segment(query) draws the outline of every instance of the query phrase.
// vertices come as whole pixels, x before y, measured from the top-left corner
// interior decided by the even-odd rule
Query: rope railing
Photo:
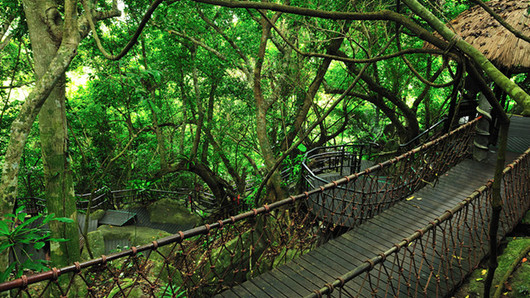
[[[410,297],[420,295],[429,297],[442,296],[452,291],[472,270],[476,268],[488,252],[488,234],[491,211],[492,180],[490,180],[455,207],[447,211],[413,234],[358,267],[319,289],[306,297],[319,297],[337,290],[342,296],[353,297],[375,295],[388,296],[406,295]],[[498,237],[502,238],[516,226],[530,206],[530,149],[503,170],[503,210],[501,216]],[[357,281],[355,287],[349,286],[355,280]]]
[[[313,187],[320,187],[328,183],[338,184],[330,191],[323,191],[310,197],[307,204],[314,210],[318,210],[317,215],[322,221],[336,225],[351,227],[358,225],[387,209],[427,184],[435,184],[439,176],[469,155],[469,147],[474,131],[475,120],[439,138],[424,144],[397,157],[368,168],[360,173],[347,176],[347,183],[339,183],[343,167],[340,163],[329,162],[325,163],[323,158],[317,157],[317,169],[327,169],[324,175],[315,176],[307,165],[305,179]],[[340,171],[332,167],[339,163]]]
[[[360,222],[390,206],[395,202],[393,197],[402,197],[426,183],[434,183],[438,174],[444,171],[467,155],[471,138],[476,121],[472,121],[437,139],[397,157],[373,166],[362,172],[340,178],[311,190],[222,220],[177,233],[177,234],[117,253],[82,262],[77,262],[70,266],[26,276],[0,284],[0,291],[11,290],[14,297],[33,297],[49,291],[58,295],[101,296],[162,296],[167,295],[210,296],[294,259],[325,242],[339,230],[352,228],[351,218]],[[319,203],[331,197],[341,200],[334,209]],[[343,218],[329,217],[326,210],[331,210],[340,216],[347,215]],[[359,189],[370,195],[360,195]],[[355,207],[360,203],[365,207]],[[352,213],[357,208],[361,210]],[[377,182],[384,179],[384,183]]]

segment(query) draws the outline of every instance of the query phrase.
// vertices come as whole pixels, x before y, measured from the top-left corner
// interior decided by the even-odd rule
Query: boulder
[[[105,214],[105,210],[101,209],[98,209],[90,213],[90,219],[95,220],[100,220]]]
[[[201,223],[201,218],[196,214],[190,212],[187,208],[176,201],[168,198],[164,198],[155,202],[147,207],[150,217],[150,221],[154,223],[171,224],[179,225],[184,226],[195,226]]]
[[[90,247],[94,257],[98,257],[105,254],[105,240],[127,239],[131,246],[138,246],[150,243],[155,240],[169,236],[170,234],[164,231],[145,227],[127,226],[117,227],[119,226],[102,225],[95,231],[88,233],[88,238],[90,245]],[[86,260],[90,258],[86,249],[83,250],[82,258]],[[163,247],[159,249],[163,252],[171,249],[168,247]],[[155,258],[161,258],[157,253]]]

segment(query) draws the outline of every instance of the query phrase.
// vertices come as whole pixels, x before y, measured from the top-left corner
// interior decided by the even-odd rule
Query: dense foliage
[[[462,99],[466,74],[462,52],[436,37],[423,16],[414,13],[399,0],[272,1],[279,5],[308,8],[314,11],[361,13],[357,19],[320,18],[271,10],[237,9],[191,1],[62,1],[0,0],[0,101],[0,161],[4,164],[2,209],[12,207],[14,193],[19,197],[46,197],[64,207],[71,192],[86,193],[102,188],[207,189],[222,208],[241,196],[249,205],[279,200],[301,189],[295,181],[300,172],[299,162],[303,153],[315,147],[348,143],[380,143],[383,151],[392,152],[447,115]],[[448,21],[470,6],[473,0],[421,1],[425,7],[441,20]],[[52,92],[36,122],[32,122],[35,114],[26,110],[23,104],[40,109],[43,103],[30,99]],[[53,71],[64,52],[68,54],[53,84],[43,79],[45,73]],[[127,55],[115,57],[127,45],[138,28],[144,28]],[[46,22],[48,39],[44,41],[34,33],[37,21]],[[6,154],[8,144],[25,148],[18,163],[16,153]],[[426,49],[426,40],[449,46],[441,50]],[[520,74],[514,81],[523,86],[528,83],[526,74]],[[32,127],[27,134],[16,126],[23,122]],[[40,47],[51,43],[55,45],[47,55]],[[58,216],[72,217],[73,209]],[[34,17],[45,10],[47,17]],[[146,17],[147,27],[141,27]],[[64,141],[63,147],[54,145]]]
[[[255,117],[258,104],[253,95],[253,75],[263,22],[259,13],[251,10],[233,10],[207,5],[178,2],[170,6],[163,5],[155,13],[136,46],[127,56],[118,61],[110,61],[103,58],[95,47],[93,39],[85,39],[68,73],[67,111],[70,155],[75,175],[75,191],[81,193],[104,186],[117,189],[130,187],[134,180],[150,181],[153,187],[164,189],[191,187],[207,175],[214,176],[229,195],[244,195],[246,183],[257,180],[263,173],[264,162],[258,141]],[[264,55],[261,88],[269,109],[264,124],[273,154],[277,157],[299,138],[307,134],[303,141],[307,148],[349,142],[373,142],[397,144],[411,138],[421,129],[428,127],[447,113],[449,97],[453,87],[429,88],[410,72],[401,56],[369,64],[361,80],[344,100],[311,132],[303,131],[316,121],[350,84],[361,67],[333,60],[324,72],[323,81],[306,113],[300,113],[312,84],[321,74],[325,59],[305,56],[296,51],[322,53],[329,51],[331,40],[344,39],[336,52],[359,60],[397,52],[401,48],[422,48],[423,41],[403,32],[397,44],[394,24],[382,21],[337,22],[285,14],[278,16]],[[2,79],[5,86],[13,85],[20,88],[2,88],[2,150],[5,150],[11,122],[33,79],[31,74],[32,56],[21,6],[10,4],[17,13],[11,23],[13,36],[2,52]],[[107,20],[99,32],[105,47],[116,49],[127,42],[146,7],[142,1],[124,2],[122,17]],[[19,184],[19,196],[43,196],[44,188],[38,133],[33,129],[22,160]],[[436,83],[451,81],[456,72],[456,64],[445,60],[440,56],[417,54],[405,56],[424,78],[434,77]],[[311,4],[311,8],[327,10],[374,11],[395,8],[395,1],[361,2],[322,1]],[[468,7],[467,1],[444,1],[437,11],[449,19]],[[412,113],[417,123],[405,116]],[[392,101],[402,101],[405,105],[399,106]],[[304,116],[300,124],[295,118]],[[190,163],[201,164],[190,168]],[[289,155],[294,159],[298,153]]]

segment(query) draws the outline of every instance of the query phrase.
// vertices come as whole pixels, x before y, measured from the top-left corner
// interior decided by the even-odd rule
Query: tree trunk
[[[262,81],[261,73],[268,40],[269,40],[272,26],[262,18],[262,33],[259,50],[254,69],[254,79],[253,92],[257,107],[256,116],[256,132],[262,155],[266,167],[269,171],[274,168],[276,161],[267,130],[267,113],[272,103],[264,98],[261,86]],[[267,201],[273,202],[284,198],[284,193],[281,187],[281,177],[278,170],[275,170],[267,184],[268,196]],[[273,23],[278,19],[279,15],[277,12],[271,22]],[[255,200],[259,200],[261,198],[255,198]]]
[[[63,41],[56,54],[51,61],[45,74],[41,76],[28,96],[23,104],[19,113],[12,124],[9,142],[5,156],[0,187],[0,220],[4,220],[4,215],[13,211],[13,207],[17,194],[18,177],[20,160],[30,131],[33,123],[37,116],[44,102],[60,77],[64,74],[76,54],[76,50],[79,43],[80,38],[79,34],[70,34],[69,30],[63,36]],[[29,24],[29,18],[36,10],[36,6],[34,2],[29,0],[23,2],[26,12],[26,18]],[[0,257],[0,268],[7,268],[8,264],[8,255],[3,253]],[[65,3],[65,15],[68,16],[72,14],[72,4],[69,2]],[[71,23],[67,23],[65,27],[70,29]],[[77,29],[71,31],[77,32]]]
[[[51,255],[53,266],[60,267],[65,266],[79,259],[79,235],[77,225],[77,213],[73,188],[73,181],[67,154],[68,143],[65,104],[65,78],[64,73],[57,78],[57,82],[43,105],[39,115],[40,138],[41,144],[46,190],[46,202],[49,213],[54,213],[59,217],[65,217],[73,219],[73,223],[50,222],[52,237],[69,239],[69,242],[52,243]],[[60,45],[58,38],[44,21],[47,17],[46,13],[49,8],[40,3],[31,3],[25,0],[25,13],[28,20],[28,25],[34,57],[37,80],[42,79],[52,60],[56,55]]]

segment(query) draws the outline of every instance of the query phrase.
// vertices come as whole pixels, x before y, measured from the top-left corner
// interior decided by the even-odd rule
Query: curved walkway
[[[366,264],[368,260],[388,250],[460,203],[492,177],[495,169],[495,155],[491,154],[490,159],[486,162],[478,162],[469,159],[462,162],[440,177],[435,186],[426,186],[407,199],[397,204],[354,229],[330,241],[287,264],[283,265],[221,293],[220,297],[278,297],[319,296],[318,290],[325,286],[329,288],[332,282]],[[453,237],[453,241],[458,241],[461,245],[450,245],[439,235],[435,235],[430,239],[433,250],[423,250],[421,255],[412,253],[400,260],[399,255],[393,254],[391,259],[386,260],[389,264],[410,263],[409,272],[394,272],[393,268],[380,269],[379,274],[389,281],[375,288],[368,279],[377,273],[360,275],[344,285],[342,289],[331,292],[331,296],[377,297],[392,296],[407,297],[414,293],[428,297],[442,297],[450,293],[469,272],[472,268],[465,256],[456,250],[472,250],[482,258],[485,254],[487,242],[477,242],[473,237],[473,231],[466,236],[458,235]],[[530,118],[513,117],[510,129],[508,151],[506,159],[509,163],[530,147]],[[473,218],[465,219],[473,222],[468,229],[479,231],[487,224],[488,214],[473,214]],[[452,276],[451,280],[440,280],[433,272],[436,267],[448,276]],[[422,259],[430,260],[428,266]],[[447,227],[448,232],[454,227]]]

